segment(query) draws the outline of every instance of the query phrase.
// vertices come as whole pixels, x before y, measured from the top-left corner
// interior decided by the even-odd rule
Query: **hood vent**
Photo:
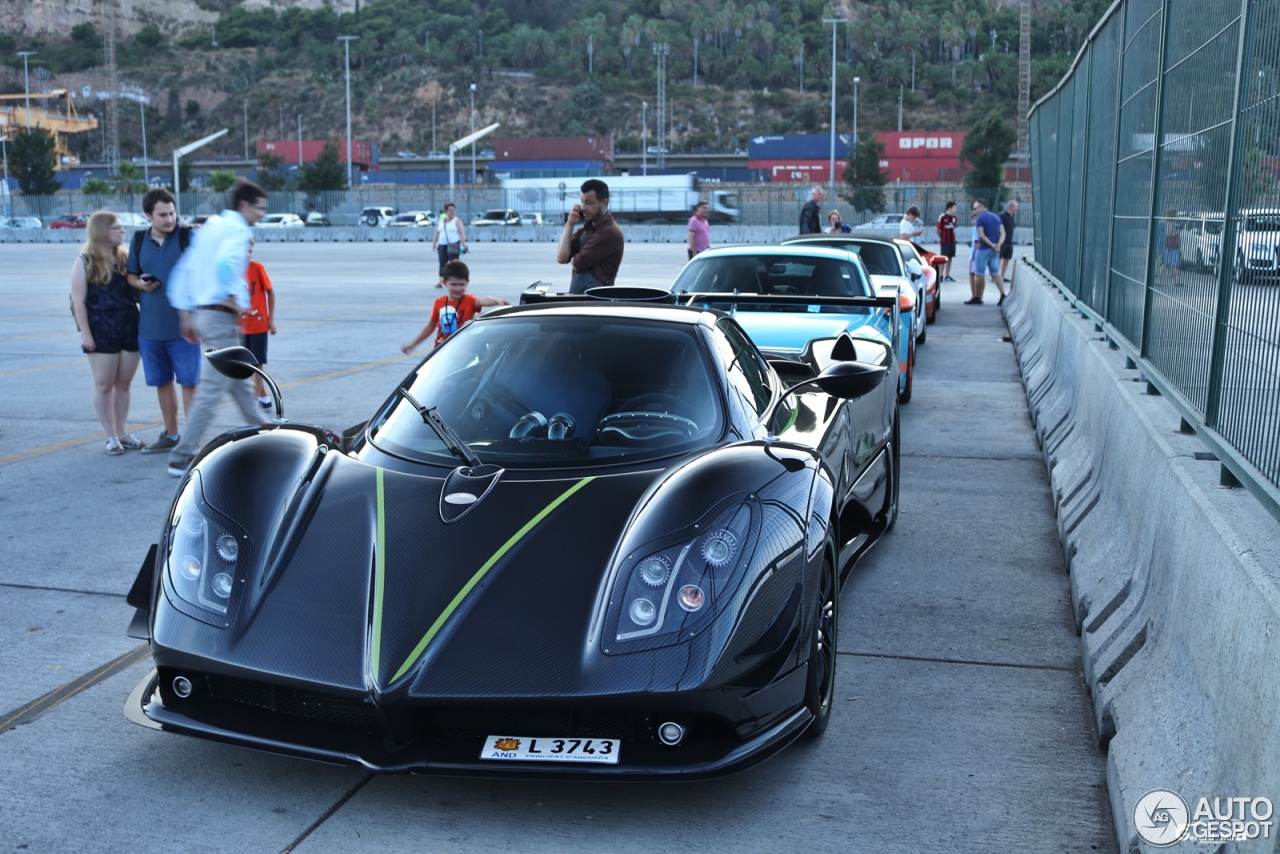
[[[445,481],[440,500],[440,517],[446,523],[451,523],[459,520],[484,499],[498,481],[505,470],[500,467],[489,463],[476,466],[461,466],[450,473]]]

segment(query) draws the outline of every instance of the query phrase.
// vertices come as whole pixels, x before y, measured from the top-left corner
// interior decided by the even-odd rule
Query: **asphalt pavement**
[[[0,841],[7,850],[75,852],[148,848],[191,851],[700,851],[769,852],[805,849],[880,852],[1115,851],[1102,750],[1098,749],[1070,614],[1070,596],[1045,473],[1007,331],[991,290],[983,306],[966,306],[967,283],[944,284],[942,311],[919,350],[914,398],[903,410],[903,479],[899,525],[858,565],[842,599],[836,708],[827,734],[727,780],[685,785],[556,785],[372,776],[360,769],[324,766],[144,730],[124,720],[124,698],[148,670],[144,648],[124,634],[131,612],[123,598],[160,525],[177,480],[164,474],[165,454],[109,456],[90,403],[90,374],[66,305],[73,245],[4,245],[0,292],[0,709]],[[340,429],[363,419],[416,361],[397,349],[427,322],[436,261],[424,244],[260,244],[256,253],[277,285],[279,333],[271,342],[270,369],[284,390],[288,417]],[[513,299],[530,281],[568,282],[550,244],[480,244],[465,258],[472,266],[472,292]],[[628,244],[620,283],[670,282],[685,260],[682,244]],[[157,401],[139,374],[134,384],[131,425],[146,440],[159,432]],[[235,408],[224,403],[217,429],[235,426]]]

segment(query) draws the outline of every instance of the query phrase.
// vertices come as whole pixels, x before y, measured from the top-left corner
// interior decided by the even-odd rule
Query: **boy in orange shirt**
[[[475,316],[485,307],[511,305],[508,300],[488,296],[478,297],[465,293],[469,283],[469,267],[459,259],[445,263],[442,274],[446,294],[435,299],[429,322],[414,340],[401,346],[402,352],[407,354],[435,332],[436,336],[433,346],[438,346],[442,341]]]
[[[250,297],[250,309],[241,315],[242,334],[244,346],[252,352],[262,366],[267,365],[267,349],[268,335],[276,335],[275,310],[275,297],[271,282],[262,264],[251,259],[254,243],[251,239],[249,249],[250,259],[245,278],[248,285]],[[262,378],[254,374],[254,385],[259,404],[264,409],[270,409],[273,403],[271,396],[267,392]]]

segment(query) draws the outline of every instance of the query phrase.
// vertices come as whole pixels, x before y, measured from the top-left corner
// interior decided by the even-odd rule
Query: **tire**
[[[813,716],[802,734],[806,740],[816,740],[824,734],[828,726],[833,706],[837,656],[837,644],[839,608],[839,590],[836,574],[828,555],[823,561],[810,644],[804,703]]]
[[[886,496],[886,505],[882,512],[885,533],[891,531],[896,523],[899,505],[900,485],[900,429],[899,414],[895,408],[894,420],[891,435],[892,447],[890,457],[890,481]]]
[[[901,404],[909,403],[912,397],[913,387],[915,356],[915,343],[913,340],[909,347],[907,375],[907,379],[905,384],[898,393],[898,402]]]
[[[925,344],[927,337],[927,325],[933,321],[926,319],[926,323],[922,325],[921,330],[916,339],[916,344]]]
[[[379,222],[379,217],[374,214],[367,214],[364,219],[364,225],[371,227],[377,227]]]

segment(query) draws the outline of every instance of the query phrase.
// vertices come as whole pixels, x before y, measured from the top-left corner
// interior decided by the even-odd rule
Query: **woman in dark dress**
[[[136,292],[127,282],[123,227],[114,213],[99,210],[90,217],[86,230],[86,240],[73,266],[71,276],[71,306],[81,337],[81,350],[87,354],[94,379],[93,406],[107,437],[106,452],[118,456],[126,449],[141,449],[145,444],[126,430],[132,381],[140,362],[137,337],[139,315]]]

